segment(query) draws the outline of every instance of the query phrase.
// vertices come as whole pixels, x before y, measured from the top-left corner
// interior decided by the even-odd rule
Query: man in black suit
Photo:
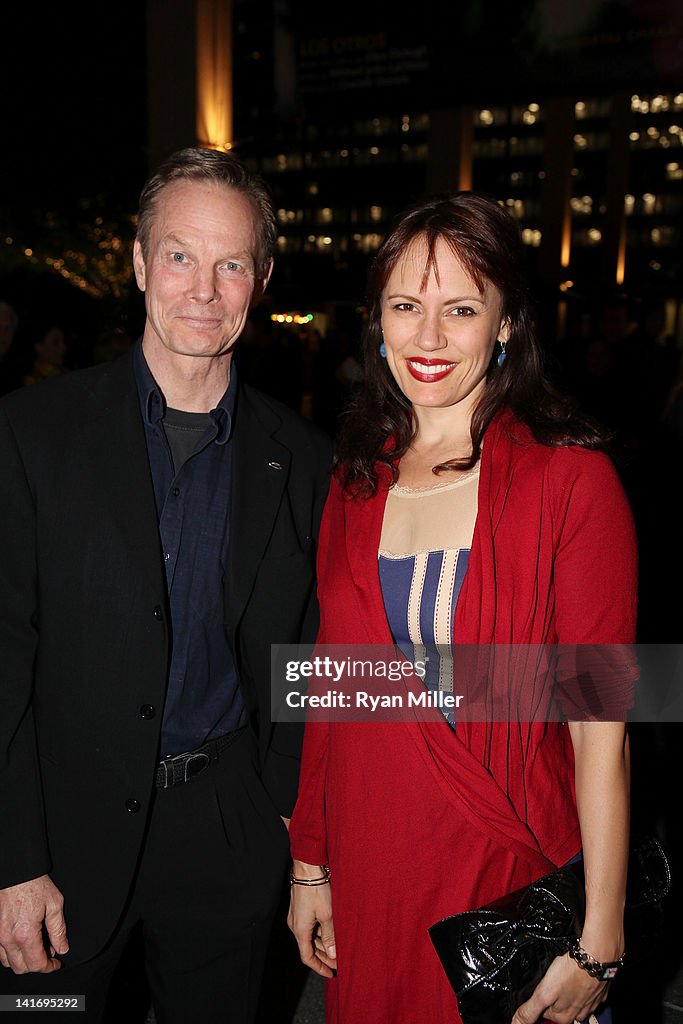
[[[253,1020],[271,921],[289,862],[287,824],[297,790],[299,727],[270,722],[270,644],[314,640],[317,623],[314,573],[315,541],[328,482],[331,442],[287,407],[241,383],[231,361],[235,344],[269,277],[278,232],[267,186],[230,155],[192,148],[170,156],[142,190],[134,258],[136,281],[145,294],[147,314],[142,340],[118,360],[8,395],[0,405],[0,462],[5,480],[0,501],[0,650],[0,994],[86,994],[86,1020],[104,1020],[108,984],[132,928],[142,922],[148,979],[159,1024]]]

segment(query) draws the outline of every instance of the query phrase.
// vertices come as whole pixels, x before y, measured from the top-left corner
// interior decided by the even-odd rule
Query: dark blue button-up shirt
[[[208,414],[208,427],[182,465],[175,467],[163,424],[167,406],[137,343],[134,363],[156,501],[168,592],[172,642],[169,678],[161,731],[161,757],[188,751],[247,723],[247,716],[236,676],[236,670],[225,631],[223,581],[230,524],[232,429],[235,408],[236,372],[232,366],[229,387],[217,407]]]

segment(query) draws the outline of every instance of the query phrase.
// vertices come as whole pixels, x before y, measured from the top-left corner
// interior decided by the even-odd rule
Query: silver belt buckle
[[[204,752],[198,752],[188,757],[184,765],[184,777],[183,781],[187,782],[203,771],[210,763],[211,759],[210,755]]]

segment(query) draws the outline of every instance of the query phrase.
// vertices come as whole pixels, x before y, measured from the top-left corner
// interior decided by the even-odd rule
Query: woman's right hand
[[[309,886],[296,884],[291,885],[290,907],[287,922],[297,941],[302,962],[317,973],[325,977],[332,977],[337,965],[332,913],[330,883]],[[319,865],[312,865],[295,860],[293,864],[292,875],[298,879],[313,879],[320,878],[326,870]]]

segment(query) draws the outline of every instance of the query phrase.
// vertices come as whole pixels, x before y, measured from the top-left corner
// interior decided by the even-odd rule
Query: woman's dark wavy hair
[[[369,498],[378,488],[378,464],[388,465],[396,481],[396,464],[411,444],[415,430],[412,407],[396,383],[379,349],[382,339],[381,316],[382,293],[389,276],[410,245],[418,238],[427,245],[425,276],[437,271],[436,246],[441,240],[448,245],[481,291],[488,280],[502,295],[502,316],[510,325],[504,364],[499,368],[495,354],[488,369],[486,387],[474,413],[471,426],[472,452],[470,457],[435,465],[433,472],[474,467],[480,456],[483,436],[494,416],[506,406],[530,428],[537,441],[550,446],[578,445],[592,449],[605,449],[609,438],[601,428],[579,412],[575,403],[556,389],[546,377],[525,274],[525,257],[516,220],[493,197],[470,190],[431,195],[412,205],[396,219],[370,266],[367,291],[368,317],[363,339],[364,383],[339,425],[336,462],[346,493]]]

